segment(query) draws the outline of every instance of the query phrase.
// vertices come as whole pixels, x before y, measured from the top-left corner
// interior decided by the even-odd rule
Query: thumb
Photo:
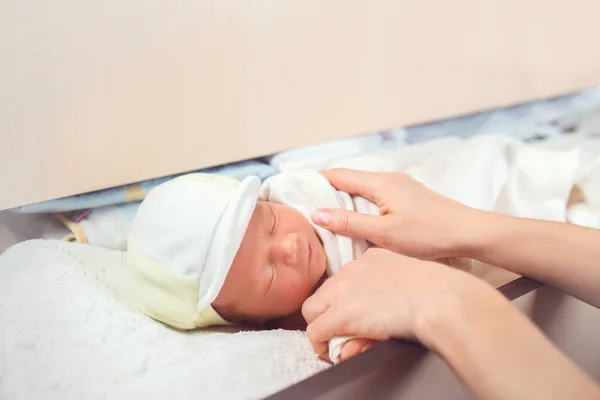
[[[314,223],[331,231],[337,234],[365,239],[372,242],[377,242],[376,238],[380,236],[384,229],[381,223],[381,218],[379,217],[358,213],[340,209],[320,209],[315,212],[312,217]]]

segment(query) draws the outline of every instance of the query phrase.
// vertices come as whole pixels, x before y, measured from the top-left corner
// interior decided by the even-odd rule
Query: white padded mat
[[[114,279],[121,267],[122,253],[93,247],[55,241],[34,240],[19,244],[0,256],[0,380],[0,399],[185,399],[250,399],[263,397],[327,368],[327,364],[318,360],[303,332],[278,330],[274,331],[228,333],[224,331],[183,333],[172,330],[147,318],[118,299],[113,291],[107,288],[99,279]]]

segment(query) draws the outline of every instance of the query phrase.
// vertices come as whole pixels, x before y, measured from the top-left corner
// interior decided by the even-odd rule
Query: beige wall
[[[555,1],[533,0],[376,1],[258,0],[182,0],[175,3],[156,0],[52,1],[21,0],[0,2],[0,188],[0,209],[256,156],[300,145],[468,112],[493,106],[570,91],[600,82],[600,54],[596,40],[600,35],[598,0]]]

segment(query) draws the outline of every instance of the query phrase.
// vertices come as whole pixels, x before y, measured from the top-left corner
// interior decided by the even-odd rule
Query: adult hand
[[[307,332],[315,351],[323,358],[327,358],[327,341],[335,335],[350,335],[377,339],[400,338],[415,339],[440,355],[453,369],[476,399],[531,399],[600,398],[600,389],[595,382],[560,352],[533,324],[496,290],[469,274],[431,262],[412,259],[380,249],[370,249],[362,258],[349,263],[320,287],[303,305],[303,314],[309,324]]]
[[[452,200],[432,190],[405,174],[401,173],[372,173],[341,169],[321,172],[336,189],[366,198],[376,204],[380,211],[380,216],[371,216],[338,209],[319,210],[312,216],[315,223],[341,235],[363,238],[380,247],[409,256],[425,260],[437,260],[458,266],[447,259],[459,257],[465,243],[469,243],[480,212]]]
[[[391,338],[415,339],[427,345],[433,343],[433,336],[428,328],[428,322],[450,308],[458,308],[466,301],[474,301],[483,293],[496,293],[493,289],[469,274],[432,262],[423,261],[399,255],[383,249],[369,249],[364,256],[345,265],[337,274],[330,278],[304,303],[302,311],[308,325],[307,334],[317,354],[324,359],[328,359],[328,340],[336,335],[351,335],[369,339],[384,340]],[[355,348],[343,350],[342,359],[357,352],[357,345],[350,342],[347,345]]]

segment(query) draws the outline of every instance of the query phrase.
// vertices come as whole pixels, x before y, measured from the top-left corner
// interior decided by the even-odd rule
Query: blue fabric
[[[412,127],[406,129],[408,144],[419,143],[441,137],[454,136],[465,138],[482,133],[499,133],[526,141],[556,137],[562,134],[560,120],[568,115],[600,104],[600,86],[569,95],[507,107],[420,125]]]

